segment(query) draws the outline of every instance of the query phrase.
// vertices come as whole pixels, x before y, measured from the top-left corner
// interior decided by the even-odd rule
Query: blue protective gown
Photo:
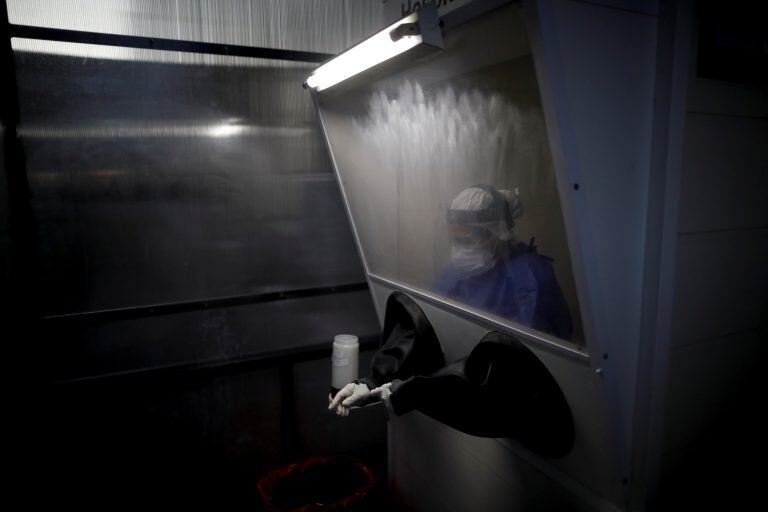
[[[434,286],[436,292],[473,307],[522,324],[567,340],[572,337],[572,324],[568,307],[558,283],[551,264],[551,259],[538,253],[532,245],[518,243],[517,245],[503,244],[500,248],[500,257],[492,268],[479,275],[463,276],[450,265],[437,280]]]

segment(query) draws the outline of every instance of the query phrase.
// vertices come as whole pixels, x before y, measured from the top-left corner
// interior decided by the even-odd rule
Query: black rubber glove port
[[[571,450],[574,440],[574,427],[569,407],[557,383],[547,369],[529,349],[512,337],[498,332],[490,332],[483,337],[468,357],[459,360],[428,376],[416,376],[392,386],[391,405],[398,416],[415,409],[445,424],[471,435],[483,437],[514,437],[530,450],[540,455],[555,458],[563,457]]]
[[[467,434],[483,437],[513,437],[536,454],[555,458],[565,456],[572,448],[574,441],[574,426],[569,407],[555,379],[531,350],[511,336],[497,332],[486,333],[468,356],[446,366],[440,344],[431,324],[417,304],[403,292],[393,292],[388,299],[381,347],[373,357],[371,375],[357,380],[372,389],[392,381],[390,404],[397,415],[416,410]]]
[[[402,292],[393,292],[388,298],[381,346],[374,355],[371,365],[371,374],[356,381],[364,383],[372,389],[397,379],[403,380],[415,375],[430,375],[446,365],[439,341],[431,324],[421,309],[412,299]]]

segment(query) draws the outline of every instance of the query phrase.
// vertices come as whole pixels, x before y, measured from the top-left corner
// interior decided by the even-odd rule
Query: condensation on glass
[[[297,50],[337,53],[379,29],[382,22],[382,0],[104,0],[8,0],[8,11],[10,22],[15,24],[136,36],[154,37]]]
[[[445,33],[446,48],[405,62],[383,77],[321,92],[317,100],[369,273],[436,295],[576,343],[583,343],[580,313],[564,223],[530,44],[518,6],[511,6]],[[456,276],[456,224],[447,220],[447,210],[464,190],[479,185],[519,197],[511,240],[494,242],[492,274]],[[540,308],[534,315],[524,310],[529,307]]]
[[[314,65],[306,63],[13,39],[22,120],[17,130],[23,142],[40,247],[43,310],[52,314],[208,299],[360,282],[364,277],[313,106],[300,84]]]

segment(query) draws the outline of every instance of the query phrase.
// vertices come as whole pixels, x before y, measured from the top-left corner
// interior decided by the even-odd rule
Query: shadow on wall
[[[761,465],[768,455],[768,444],[765,439],[765,434],[768,430],[768,421],[761,407],[764,402],[764,377],[755,371],[748,373],[733,388],[728,400],[721,408],[717,418],[695,442],[676,451],[665,455],[666,462],[656,510],[664,511],[695,510],[750,510],[764,498],[765,472]]]

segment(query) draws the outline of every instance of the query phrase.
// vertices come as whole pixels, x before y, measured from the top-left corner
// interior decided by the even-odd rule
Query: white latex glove
[[[386,383],[370,391],[370,396],[379,399],[384,402],[388,410],[393,411],[390,399],[391,394],[391,381],[390,383]]]
[[[329,394],[330,403],[328,409],[335,410],[336,414],[343,417],[348,416],[350,408],[356,403],[365,401],[370,396],[371,392],[365,384],[349,383],[340,390],[332,400]]]

